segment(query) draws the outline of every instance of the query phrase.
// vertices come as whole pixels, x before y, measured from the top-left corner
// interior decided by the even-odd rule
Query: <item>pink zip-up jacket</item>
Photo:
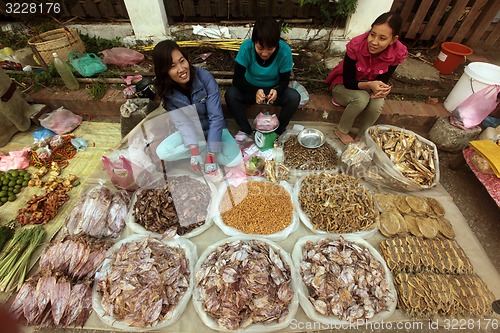
[[[369,53],[367,39],[369,32],[367,32],[352,39],[346,46],[346,54],[352,59],[356,60],[356,80],[360,81],[364,80],[369,81],[375,80],[378,75],[385,73],[388,71],[389,66],[396,66],[403,62],[408,53],[406,46],[402,44],[399,40],[389,46],[376,57],[374,57]],[[344,60],[342,60],[329,74],[325,81],[331,88],[336,84],[343,84],[343,68]]]

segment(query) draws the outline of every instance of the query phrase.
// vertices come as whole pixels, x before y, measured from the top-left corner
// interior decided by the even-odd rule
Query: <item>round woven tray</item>
[[[78,52],[85,52],[85,47],[76,29],[72,28],[61,28],[59,29],[51,30],[31,38],[28,40],[28,44],[34,49],[34,53],[39,55],[46,64],[50,65],[54,59],[52,55],[55,51],[64,62],[68,60],[69,53],[73,51]]]

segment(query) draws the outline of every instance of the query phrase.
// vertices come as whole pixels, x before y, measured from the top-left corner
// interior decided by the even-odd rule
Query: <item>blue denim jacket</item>
[[[201,128],[208,145],[207,149],[210,152],[216,153],[221,151],[221,141],[222,131],[226,126],[221,104],[219,87],[212,74],[201,68],[195,67],[196,74],[193,83],[190,98],[179,91],[174,89],[172,94],[163,97],[164,107],[169,113],[174,124],[181,135],[185,146],[194,145],[198,145],[200,138],[197,137],[197,129]],[[187,112],[170,112],[188,106],[195,105],[198,120]],[[190,109],[186,108],[184,110]]]

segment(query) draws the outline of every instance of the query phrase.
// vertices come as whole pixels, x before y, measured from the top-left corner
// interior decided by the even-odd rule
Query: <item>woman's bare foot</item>
[[[334,132],[336,135],[340,140],[343,144],[346,144],[354,142],[354,139],[348,134],[346,134],[342,132],[337,128],[335,128]]]
[[[359,142],[361,138],[358,134],[354,139],[354,142]]]

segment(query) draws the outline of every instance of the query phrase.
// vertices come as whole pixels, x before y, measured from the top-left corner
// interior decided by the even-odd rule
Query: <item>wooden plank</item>
[[[86,14],[84,10],[79,2],[78,2],[71,8],[69,8],[70,11],[73,16],[84,17],[86,16]]]
[[[462,22],[456,34],[452,37],[452,42],[461,43],[465,37],[470,32],[473,25],[475,23],[481,12],[484,8],[488,1],[489,0],[476,0],[476,1],[465,18]]]
[[[61,15],[62,17],[66,17],[71,16],[70,10],[67,7],[64,1],[62,1],[61,4],[61,12],[62,10]]]
[[[283,5],[281,9],[281,17],[284,18],[290,18],[294,17],[294,5],[292,0],[284,0],[283,3]]]
[[[259,16],[270,16],[270,14],[268,10],[267,1],[265,0],[257,0],[256,6],[257,8],[257,13],[259,13]]]
[[[500,10],[500,1],[496,0],[490,0],[487,5],[482,12],[475,26],[475,29],[467,40],[473,45],[479,42],[482,37],[484,33],[488,28],[496,15]]]
[[[196,12],[195,7],[193,0],[180,0],[180,1],[182,4],[183,11],[183,15],[186,17],[194,17],[196,16]]]
[[[483,47],[493,47],[499,39],[500,33],[500,24],[497,22],[495,25],[494,29],[491,31],[489,35],[481,45]]]
[[[116,3],[114,4],[115,12],[120,16],[118,17],[129,19],[128,12],[125,5],[124,0],[116,0]]]
[[[451,12],[441,30],[436,38],[435,42],[441,42],[446,41],[452,29],[462,14],[469,0],[457,0],[457,1],[451,10]]]
[[[420,35],[420,39],[425,40],[429,40],[433,34],[437,34],[437,30],[439,22],[443,16],[451,0],[440,0],[437,6],[432,14],[431,18],[427,24],[421,36]]]
[[[178,1],[166,0],[164,0],[164,4],[166,11],[167,18],[168,17],[178,17],[182,16]]]
[[[197,15],[204,17],[208,17],[217,16],[217,13],[212,13],[211,4],[212,1],[210,0],[205,0],[203,1],[199,1],[196,7],[196,11]]]
[[[405,38],[409,38],[411,39],[415,37],[416,36],[420,26],[429,10],[433,0],[423,0],[420,4],[418,9],[406,34],[405,33]]]
[[[217,17],[225,17],[229,18],[229,14],[228,5],[230,4],[230,0],[216,0],[215,3],[215,8],[217,15]]]
[[[102,16],[94,0],[85,0],[83,7],[87,15],[93,18],[99,18]]]
[[[411,22],[410,14],[411,14],[413,6],[414,6],[415,0],[407,0],[409,1],[405,1],[400,15],[402,19],[403,24],[410,21]]]
[[[103,16],[108,17],[117,17],[117,15],[110,0],[101,0],[98,5],[98,7]]]

